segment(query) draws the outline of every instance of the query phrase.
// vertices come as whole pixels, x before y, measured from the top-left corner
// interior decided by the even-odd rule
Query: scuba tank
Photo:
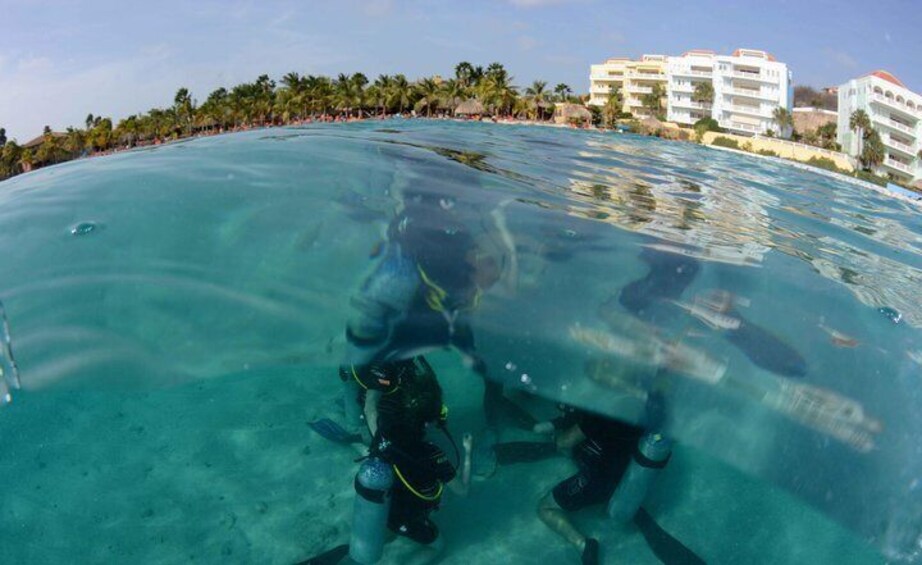
[[[365,565],[377,563],[382,556],[387,528],[387,522],[391,501],[390,490],[394,482],[394,475],[390,464],[379,458],[372,456],[363,462],[356,476],[354,484],[356,493],[354,505],[351,535],[349,546],[349,557],[358,564]]]
[[[632,520],[643,502],[650,487],[658,475],[660,470],[667,464],[671,454],[672,441],[657,433],[647,432],[639,441],[632,460],[608,503],[607,513],[610,517],[620,522],[627,522]]]

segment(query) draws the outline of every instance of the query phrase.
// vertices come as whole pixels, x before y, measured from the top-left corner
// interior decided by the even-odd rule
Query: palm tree
[[[567,102],[568,98],[572,91],[569,86],[563,83],[560,83],[555,86],[554,91],[558,98],[558,102]]]
[[[399,113],[403,113],[412,104],[413,90],[406,78],[403,74],[398,74],[394,76],[390,91],[388,95],[388,103],[391,108],[396,108]]]
[[[658,119],[662,119],[662,100],[665,95],[665,91],[662,85],[656,82],[652,87],[652,92],[645,94],[641,96],[641,103],[643,107],[647,109],[650,113],[652,115]]]
[[[529,98],[530,108],[533,112],[534,117],[544,119],[543,110],[544,105],[548,103],[546,99],[548,93],[546,90],[547,82],[535,80],[530,87],[526,88],[526,94]]]
[[[185,135],[189,135],[191,132],[194,114],[195,104],[188,89],[183,87],[177,91],[174,100],[173,110],[176,117],[176,121],[179,128]]]
[[[375,80],[370,98],[374,101],[375,106],[380,109],[380,115],[384,116],[387,112],[389,94],[394,80],[388,75],[382,74]]]
[[[468,61],[464,61],[455,66],[455,78],[461,86],[465,88],[474,86],[475,78],[475,69]]]
[[[603,112],[606,124],[609,127],[613,127],[617,117],[622,112],[623,104],[623,98],[621,90],[618,86],[612,86],[605,104],[603,108]]]
[[[872,128],[867,128],[865,137],[863,150],[860,155],[860,160],[865,170],[871,171],[882,163],[885,158],[885,149],[878,132]]]
[[[468,98],[467,88],[457,79],[450,79],[443,82],[441,86],[442,96],[442,101],[446,108],[453,111],[459,104]]]
[[[782,137],[788,137],[788,135],[784,135],[793,127],[793,116],[786,108],[779,106],[773,111],[773,118],[778,126],[780,135]]]
[[[419,111],[425,107],[427,117],[431,116],[431,111],[433,106],[437,106],[442,100],[441,89],[437,83],[431,78],[425,78],[416,83],[415,88],[418,99],[414,110]]]
[[[860,157],[862,153],[862,144],[866,131],[871,128],[870,118],[864,110],[858,109],[851,114],[849,120],[849,129],[858,133],[858,149],[857,153]]]

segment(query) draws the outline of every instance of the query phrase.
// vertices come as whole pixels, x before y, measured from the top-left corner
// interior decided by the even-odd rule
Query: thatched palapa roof
[[[455,108],[455,115],[483,115],[485,112],[484,105],[475,99],[471,99],[463,102]]]
[[[592,113],[585,107],[578,104],[564,103],[560,103],[556,105],[555,116],[564,120],[584,120],[591,121],[592,117]]]
[[[39,146],[44,142],[45,138],[45,134],[43,134],[25,143],[22,147],[27,148],[35,148]],[[62,139],[67,137],[67,134],[62,132],[52,132],[51,136],[56,139]]]

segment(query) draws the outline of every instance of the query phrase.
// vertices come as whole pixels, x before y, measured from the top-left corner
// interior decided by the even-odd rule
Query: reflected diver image
[[[1,253],[9,267],[0,274],[2,437],[0,468],[11,479],[0,497],[0,561],[12,563],[90,562],[443,563],[913,563],[922,555],[922,456],[918,452],[922,309],[907,288],[922,281],[922,213],[850,183],[738,154],[612,132],[396,118],[389,122],[320,123],[197,139],[55,166],[4,181]],[[870,233],[859,217],[874,205],[882,216]]]

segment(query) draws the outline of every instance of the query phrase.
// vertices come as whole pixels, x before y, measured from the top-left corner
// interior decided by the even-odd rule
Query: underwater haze
[[[120,562],[293,563],[348,540],[356,452],[320,439],[306,424],[322,417],[342,417],[339,367],[346,350],[344,330],[361,283],[378,264],[391,221],[410,197],[441,203],[428,226],[436,240],[447,229],[440,213],[464,229],[498,225],[496,245],[515,250],[485,285],[477,309],[464,313],[488,376],[503,383],[508,396],[541,417],[562,402],[639,424],[652,394],[662,399],[661,430],[676,441],[675,453],[645,506],[664,527],[709,563],[914,562],[922,557],[922,320],[922,212],[912,204],[886,198],[867,187],[773,160],[631,135],[541,127],[396,119],[261,130],[196,139],[53,166],[0,183],[0,292],[21,383],[15,382],[10,350],[0,354],[12,400],[0,409],[0,563]],[[575,553],[537,521],[537,499],[572,472],[565,458],[501,468],[493,477],[474,483],[468,498],[447,497],[434,519],[446,537],[444,563],[575,563]],[[483,430],[482,382],[461,357],[435,341],[431,358],[451,409],[449,425],[455,433]],[[600,512],[579,514],[578,523],[602,539],[607,563],[658,563],[635,528],[611,525]],[[384,562],[400,563],[412,548],[400,540],[387,546]]]

